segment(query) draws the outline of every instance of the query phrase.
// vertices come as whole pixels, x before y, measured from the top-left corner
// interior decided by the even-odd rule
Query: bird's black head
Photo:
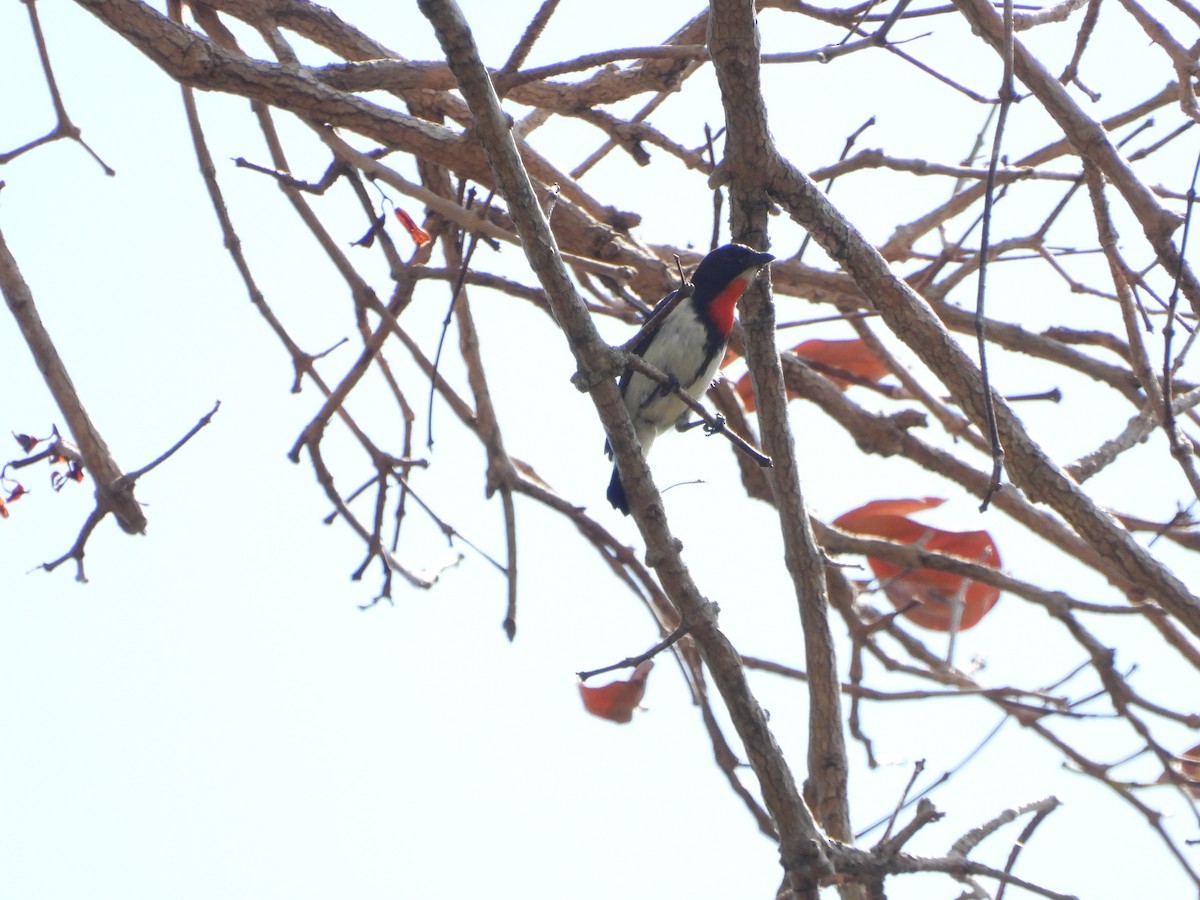
[[[751,269],[760,268],[774,259],[773,254],[756,251],[749,247],[734,242],[714,249],[700,262],[691,278],[697,299],[702,302],[710,300],[721,293],[736,278]]]

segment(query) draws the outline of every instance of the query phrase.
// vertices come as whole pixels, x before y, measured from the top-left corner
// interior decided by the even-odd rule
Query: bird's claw
[[[724,431],[726,423],[724,416],[718,413],[715,417],[715,424],[704,423],[704,433],[708,436]]]

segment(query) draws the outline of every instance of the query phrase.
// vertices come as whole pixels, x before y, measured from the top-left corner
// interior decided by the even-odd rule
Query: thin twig
[[[1005,0],[1003,9],[1005,41],[1003,54],[1004,68],[1000,96],[1000,103],[986,183],[981,231],[975,321],[980,373],[983,385],[986,430],[992,456],[992,473],[990,482],[980,504],[980,511],[985,511],[990,504],[992,496],[1000,489],[1004,462],[1004,449],[999,438],[987,360],[987,342],[985,309],[987,265],[989,257],[992,214],[995,198],[996,173],[1000,163],[1000,155],[1009,108],[1014,100],[1013,5],[1012,0]]]
[[[690,632],[691,627],[687,625],[681,625],[665,638],[643,653],[594,670],[582,671],[576,673],[580,681],[585,681],[593,676],[624,668],[635,667],[648,660],[653,658],[662,651],[670,647]]]

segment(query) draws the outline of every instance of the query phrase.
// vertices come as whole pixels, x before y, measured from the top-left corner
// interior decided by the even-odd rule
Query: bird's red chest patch
[[[713,300],[709,308],[710,317],[713,323],[723,335],[728,336],[732,330],[736,305],[748,284],[746,279],[739,277],[732,280],[728,286]]]

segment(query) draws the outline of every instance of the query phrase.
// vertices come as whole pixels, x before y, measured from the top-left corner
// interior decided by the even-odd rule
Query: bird
[[[658,304],[637,336],[630,342],[629,351],[670,377],[673,385],[665,386],[627,367],[617,383],[644,455],[658,436],[674,426],[685,429],[689,408],[672,390],[675,383],[697,400],[707,391],[724,356],[733,324],[736,303],[760,270],[774,259],[774,255],[732,242],[712,250],[697,266],[688,285],[670,293]],[[614,508],[629,516],[629,504],[615,463],[606,496]],[[611,447],[606,440],[605,451],[612,457]]]

